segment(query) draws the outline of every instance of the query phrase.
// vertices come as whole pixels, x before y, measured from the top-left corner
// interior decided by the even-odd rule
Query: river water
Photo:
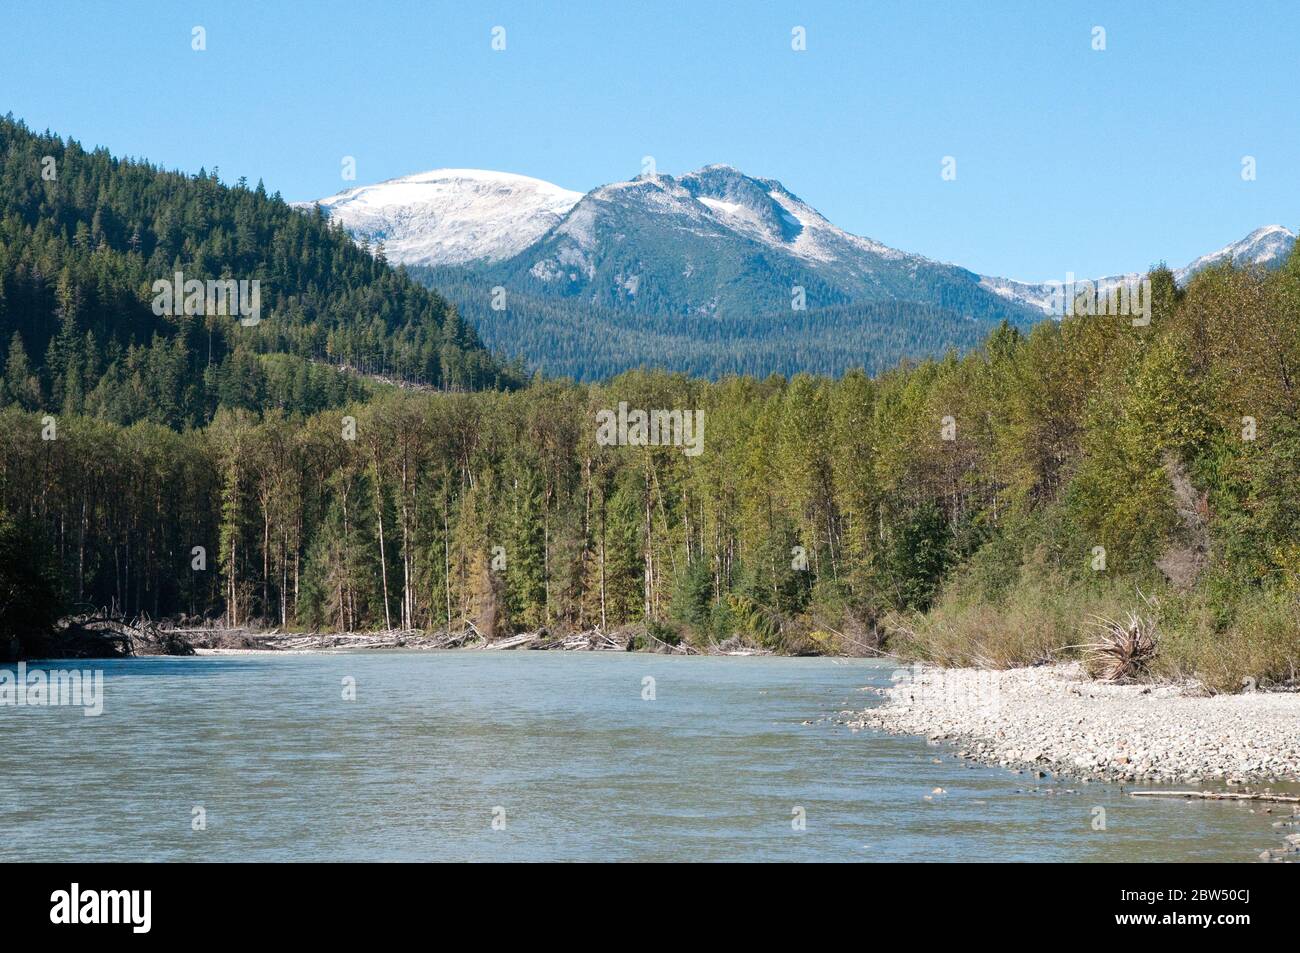
[[[1030,778],[1004,769],[969,765],[923,739],[849,730],[834,722],[837,711],[878,703],[863,687],[888,685],[894,665],[871,660],[695,657],[539,652],[390,652],[304,655],[277,654],[50,663],[54,667],[103,669],[103,713],[89,718],[75,707],[0,707],[0,860],[306,860],[976,861],[1249,860],[1281,841],[1269,817],[1240,804],[1131,799],[1116,786]]]

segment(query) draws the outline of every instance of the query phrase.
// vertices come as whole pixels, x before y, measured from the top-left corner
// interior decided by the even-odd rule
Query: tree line
[[[791,652],[824,650],[946,618],[930,646],[975,623],[958,609],[1046,601],[1051,593],[1167,592],[1168,625],[1188,640],[1186,658],[1206,658],[1265,599],[1279,628],[1266,668],[1275,676],[1300,658],[1295,609],[1300,586],[1300,333],[1300,255],[1276,273],[1209,268],[1181,292],[1164,268],[1153,273],[1151,326],[1135,328],[1127,316],[1074,317],[1022,331],[1003,324],[973,353],[928,360],[879,375],[731,377],[712,382],[664,372],[632,371],[600,385],[543,379],[514,392],[440,393],[381,387],[367,400],[308,415],[221,407],[208,426],[183,432],[144,421],[125,427],[99,418],[34,414],[12,406],[0,414],[0,498],[7,513],[48,546],[68,599],[163,614],[183,613],[289,627],[434,629],[472,622],[489,636],[538,627],[580,628],[645,623],[671,638],[722,640],[738,634]],[[702,410],[703,452],[693,458],[674,446],[605,445],[597,440],[597,418],[623,401],[631,408]],[[966,651],[992,653],[1005,635],[975,633]],[[1065,644],[1069,632],[1051,631],[1021,654]]]
[[[1014,664],[1047,660],[1087,639],[1086,619],[1140,601],[1157,605],[1169,664],[1227,687],[1241,677],[1294,680],[1300,651],[1300,406],[1300,255],[1275,272],[1213,266],[1179,290],[1167,268],[1153,271],[1150,324],[1111,314],[984,329],[969,351],[829,374],[699,377],[639,369],[591,384],[534,376],[489,354],[455,308],[324,221],[244,183],[222,186],[215,172],[186,177],[31,131],[9,118],[0,121],[0,390],[0,632],[24,632],[52,614],[85,605],[287,627],[439,629],[471,623],[489,637],[523,629],[652,626],[660,638],[719,641],[739,636],[788,652],[888,646],[937,661]],[[264,320],[250,328],[227,316],[154,314],[150,285],[180,269],[190,278],[259,278]],[[702,412],[703,450],[598,441],[598,419],[623,403],[638,410]],[[833,338],[864,316],[847,305],[799,318]],[[783,334],[754,328],[758,343],[774,350]],[[643,359],[656,360],[657,330],[650,328]]]

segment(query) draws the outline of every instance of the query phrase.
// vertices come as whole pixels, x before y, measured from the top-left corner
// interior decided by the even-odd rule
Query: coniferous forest
[[[452,629],[469,620],[489,637],[517,631],[642,625],[665,641],[746,641],[786,652],[894,651],[946,663],[1027,664],[1069,654],[1089,617],[1146,605],[1160,618],[1168,674],[1193,674],[1219,690],[1295,678],[1300,645],[1300,255],[1274,273],[1211,267],[1178,290],[1168,270],[1153,271],[1150,326],[1107,315],[995,328],[965,353],[840,375],[700,378],[637,370],[595,384],[544,378],[485,350],[452,305],[312,213],[294,210],[259,185],[222,185],[216,170],[183,176],[28,130],[10,117],[0,124],[0,331],[5,347],[0,385],[0,634],[19,634],[86,606],[295,629]],[[252,328],[224,315],[157,316],[150,306],[152,282],[176,273],[261,280],[263,319]],[[703,450],[598,443],[596,414],[620,406],[703,412]]]
[[[208,424],[218,407],[309,413],[365,394],[365,387],[340,367],[442,389],[477,389],[510,386],[520,375],[485,353],[475,333],[441,297],[416,284],[318,217],[295,211],[261,185],[221,186],[216,169],[189,176],[111,157],[105,149],[86,152],[75,142],[33,133],[9,116],[0,122],[0,306],[8,400],[29,407],[92,416],[124,424],[146,419],[179,430]],[[151,307],[153,282],[179,272],[196,279],[241,278],[261,281],[263,319],[251,328],[222,315],[155,316]]]
[[[412,266],[411,277],[445,293],[477,327],[488,345],[532,356],[543,373],[588,382],[601,381],[628,370],[656,366],[714,380],[727,375],[814,374],[836,376],[855,368],[876,374],[895,366],[901,359],[943,355],[948,348],[964,352],[977,347],[1001,321],[988,315],[910,301],[856,302],[773,314],[756,308],[752,315],[731,318],[712,315],[665,315],[603,307],[588,300],[553,299],[509,290],[507,307],[493,311],[491,293],[499,278],[455,269]],[[1013,310],[1013,323],[1025,330],[1033,324]]]

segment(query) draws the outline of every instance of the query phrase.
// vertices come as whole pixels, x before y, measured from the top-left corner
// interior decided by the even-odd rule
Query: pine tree
[[[7,401],[12,401],[27,410],[35,410],[40,406],[42,399],[40,384],[38,379],[32,372],[20,333],[15,330],[10,341],[4,373],[4,393],[0,398]]]

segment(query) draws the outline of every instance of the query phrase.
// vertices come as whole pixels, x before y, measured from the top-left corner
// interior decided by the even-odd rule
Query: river
[[[541,652],[378,652],[349,654],[266,654],[49,663],[49,667],[102,669],[103,713],[89,718],[76,707],[0,707],[0,860],[785,861],[1088,861],[1251,860],[1280,839],[1267,816],[1244,805],[1128,798],[1117,786],[1039,779],[994,767],[971,766],[923,739],[850,730],[835,723],[835,713],[879,701],[862,687],[888,684],[894,665],[873,660],[697,657]]]

